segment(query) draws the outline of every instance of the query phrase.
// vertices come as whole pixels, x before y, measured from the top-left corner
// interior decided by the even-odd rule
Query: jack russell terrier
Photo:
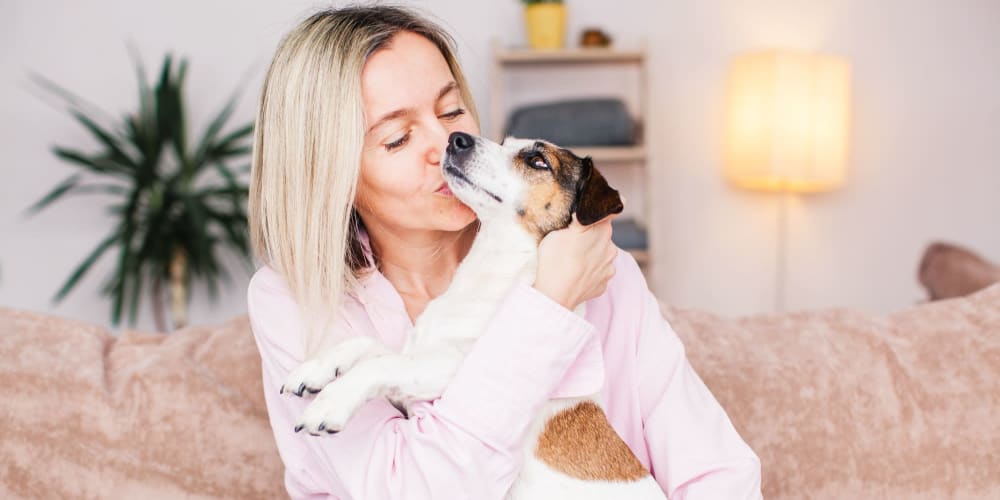
[[[482,225],[467,256],[461,262],[447,291],[427,304],[400,352],[393,352],[370,337],[349,339],[325,350],[290,373],[280,391],[302,396],[304,392],[319,393],[303,414],[295,432],[305,429],[312,434],[339,432],[357,408],[372,398],[385,397],[405,412],[411,402],[432,400],[439,397],[504,297],[516,283],[532,284],[536,275],[538,242],[549,232],[568,226],[574,212],[582,225],[589,225],[624,209],[619,193],[608,185],[589,157],[582,158],[545,141],[508,139],[501,144],[458,132],[451,134],[442,163],[443,175],[454,195],[475,211]],[[665,499],[665,494],[608,422],[599,402],[599,393],[589,397],[553,399],[546,404],[526,433],[523,468],[506,497],[510,499]],[[575,312],[583,314],[583,304]]]

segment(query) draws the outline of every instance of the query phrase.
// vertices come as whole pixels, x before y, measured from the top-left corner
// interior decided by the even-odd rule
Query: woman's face
[[[478,135],[478,127],[468,110],[446,61],[437,47],[424,37],[410,32],[401,32],[393,37],[389,46],[373,54],[365,64],[362,74],[362,90],[366,129],[356,207],[368,227],[379,226],[397,232],[435,230],[456,232],[475,220],[475,214],[452,195],[445,184],[440,171],[440,162],[451,132],[460,131]]]

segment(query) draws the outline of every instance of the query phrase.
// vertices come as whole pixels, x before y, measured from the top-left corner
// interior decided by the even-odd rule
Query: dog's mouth
[[[444,172],[456,181],[469,186],[485,194],[494,200],[499,203],[503,203],[503,201],[500,197],[488,190],[474,183],[457,168],[450,164],[444,164]]]

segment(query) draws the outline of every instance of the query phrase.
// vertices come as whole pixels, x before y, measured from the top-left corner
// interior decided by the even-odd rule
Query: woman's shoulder
[[[248,290],[252,292],[262,290],[272,292],[281,292],[288,293],[288,288],[287,283],[283,276],[266,263],[254,272],[249,282]]]
[[[286,281],[282,275],[268,265],[263,265],[254,273],[249,282],[247,290],[247,311],[252,331],[259,341],[266,341],[270,343],[285,344],[289,347],[297,345],[299,339],[293,338],[301,329],[300,311],[290,292]]]
[[[255,335],[272,341],[290,345],[299,345],[305,326],[303,316],[285,277],[273,267],[264,264],[254,273],[249,282],[247,292],[247,310],[251,325]],[[340,314],[336,316],[334,325],[340,334],[346,334],[354,329],[354,325],[366,323],[357,318],[365,315],[364,309],[353,294],[345,291],[342,295],[339,307]]]

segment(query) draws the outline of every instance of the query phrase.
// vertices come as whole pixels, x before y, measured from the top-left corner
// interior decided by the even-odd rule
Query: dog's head
[[[528,232],[540,239],[549,232],[567,227],[574,212],[582,225],[589,225],[624,209],[618,191],[610,187],[589,157],[581,158],[569,151],[545,141],[508,138],[501,144],[460,132],[451,134],[442,163],[443,175],[453,193],[477,213],[481,221],[487,223],[494,219],[514,217]]]

